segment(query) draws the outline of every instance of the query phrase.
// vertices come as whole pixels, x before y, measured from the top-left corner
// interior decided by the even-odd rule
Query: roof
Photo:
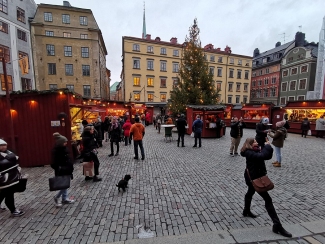
[[[112,92],[116,91],[116,89],[120,82],[114,82],[113,85],[110,86],[110,92]]]
[[[282,45],[269,50],[259,54],[258,56],[254,57],[253,58],[253,62],[256,58],[257,59],[267,56],[271,54],[273,54],[286,49],[292,44],[296,41],[292,41],[287,43],[286,43]]]
[[[58,5],[48,4],[40,3],[42,4],[38,4],[38,7],[50,8],[54,8],[64,10],[68,10],[81,12],[85,12],[92,13],[91,9],[87,9],[81,8],[70,6]]]
[[[187,105],[187,107],[195,109],[208,110],[218,110],[225,109],[226,107],[226,106],[215,104],[217,105]]]
[[[312,56],[317,58],[318,56],[318,45],[316,44],[309,44],[305,46],[306,48],[311,49],[311,52]]]

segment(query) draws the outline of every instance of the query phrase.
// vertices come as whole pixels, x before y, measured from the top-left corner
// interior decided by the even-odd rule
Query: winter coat
[[[320,118],[316,120],[316,128],[314,129],[318,130],[322,130],[320,131],[325,130],[325,120],[322,118]]]
[[[287,131],[284,127],[280,127],[282,128],[278,128],[276,131],[272,131],[269,135],[273,138],[272,144],[276,147],[282,148],[284,143],[285,138]]]
[[[263,147],[261,151],[257,151],[252,149],[249,149],[243,152],[241,152],[241,156],[245,157],[246,159],[246,168],[249,172],[251,180],[253,180],[261,177],[266,175],[268,173],[267,172],[264,160],[268,160],[272,158],[273,152],[273,148],[269,145],[268,144]],[[247,176],[246,169],[245,171],[245,177],[247,182],[247,179],[246,174]]]
[[[102,122],[96,122],[94,125],[95,130],[97,131],[96,140],[98,142],[102,140]]]
[[[259,145],[264,145],[265,141],[266,143],[267,132],[263,132],[269,129],[269,126],[267,125],[261,124],[263,123],[258,123],[256,127],[256,136],[255,138]]]
[[[111,124],[108,118],[105,118],[104,122],[103,123],[103,130],[105,131],[109,131],[110,125]]]
[[[84,131],[82,135],[83,151],[84,154],[88,154],[95,149],[99,148],[98,147],[97,144],[95,140],[95,135],[90,133],[90,131]]]
[[[151,113],[147,113],[145,117],[146,122],[150,122],[151,115],[149,114]]]
[[[203,123],[201,119],[196,119],[193,124],[192,127],[192,131],[195,133],[202,133]]]
[[[132,125],[130,121],[128,119],[123,126],[122,128],[124,131],[124,135],[125,137],[129,137],[130,135],[130,129]]]
[[[162,122],[162,118],[159,114],[159,116],[156,116],[156,122],[159,124],[163,123]]]
[[[59,176],[70,175],[72,176],[74,168],[73,169],[73,164],[70,158],[69,151],[67,147],[65,146],[57,146],[52,149],[52,161],[51,166],[54,170],[55,172],[55,176]]]
[[[231,123],[231,127],[230,136],[234,138],[238,138],[239,134],[240,131],[240,137],[244,136],[243,135],[243,128],[246,128],[246,126],[245,122],[244,122],[236,121],[238,122],[233,122]]]
[[[18,169],[19,166],[17,162],[18,160],[15,154],[8,150],[0,153],[0,190],[6,188],[7,188],[18,183],[19,181],[20,173]],[[6,174],[8,174],[8,178],[5,177]]]
[[[187,122],[185,119],[185,118],[180,117],[177,121],[177,129],[178,133],[182,133],[184,134],[186,130]]]
[[[309,121],[304,119],[301,124],[301,130],[310,130],[310,122]]]
[[[173,124],[173,122],[171,118],[168,118],[166,124]]]
[[[145,126],[144,128],[143,124],[140,123],[136,123],[132,125],[130,131],[130,136],[131,138],[132,136],[134,141],[138,141],[142,140],[145,133]]]
[[[111,142],[120,142],[121,132],[121,128],[119,123],[117,123],[117,127],[115,128],[114,129],[113,124],[111,125],[110,132],[110,138]]]

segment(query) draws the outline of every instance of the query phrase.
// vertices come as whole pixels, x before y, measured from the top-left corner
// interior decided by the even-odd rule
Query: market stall
[[[225,106],[221,105],[187,105],[186,110],[187,108],[187,120],[189,129],[187,129],[187,134],[191,134],[192,130],[192,125],[195,120],[197,115],[200,115],[200,117],[203,122],[202,138],[216,138],[217,136],[217,123],[218,119],[224,119],[224,114]],[[220,136],[223,136],[223,131],[221,128],[220,132]]]
[[[272,108],[275,105],[272,103],[265,103],[261,104],[253,103],[247,103],[249,104],[244,104],[241,110],[241,116],[238,118],[242,117],[244,120],[246,124],[247,128],[256,128],[256,123],[259,123],[260,121],[263,117],[267,117],[270,119],[271,112]]]

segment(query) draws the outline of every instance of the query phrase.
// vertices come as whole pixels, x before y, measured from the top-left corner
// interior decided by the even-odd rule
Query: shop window
[[[244,83],[244,92],[247,92],[248,90],[248,83]]]
[[[177,56],[178,58],[179,54],[179,50],[173,50],[173,56]]]
[[[232,96],[228,96],[228,103],[230,103],[231,105],[232,101]]]
[[[241,75],[242,71],[241,70],[237,70],[237,79],[241,79]]]
[[[161,54],[166,55],[166,48],[161,48]]]
[[[0,31],[8,34],[8,24],[2,21],[0,21]],[[1,8],[1,4],[0,5],[0,9]],[[0,3],[1,3],[1,0],[0,1]]]
[[[133,44],[133,51],[140,51],[140,47],[139,44]]]
[[[153,102],[154,98],[154,94],[148,94],[148,102]]]
[[[281,85],[281,90],[282,92],[286,92],[287,90],[287,82],[282,82]]]
[[[74,92],[74,85],[66,85],[66,87],[69,91]]]
[[[236,92],[239,92],[240,91],[241,83],[236,83]]]
[[[213,75],[214,75],[214,67],[209,67],[209,73]]]
[[[295,101],[295,97],[293,96],[288,96],[288,101]]]
[[[71,33],[67,32],[63,32],[63,37],[66,38],[70,38],[71,37]]]
[[[133,69],[140,69],[140,60],[138,59],[133,59]]]
[[[161,102],[166,102],[166,94],[160,94],[160,98]]]
[[[0,11],[7,14],[8,12],[8,4],[7,0],[0,0]]]
[[[231,69],[229,71],[229,78],[234,78],[234,71],[235,70]]]
[[[288,75],[288,70],[284,70],[283,73],[283,77],[287,77]]]
[[[299,90],[305,90],[306,89],[307,79],[303,79],[299,80]]]
[[[23,91],[32,90],[32,84],[31,79],[23,78],[21,78],[21,82],[22,88]]]
[[[308,65],[305,65],[301,66],[301,73],[305,73],[308,72]]]
[[[217,69],[217,75],[218,77],[222,77],[222,69],[223,68],[219,67]]]
[[[48,75],[56,75],[56,63],[48,63]]]
[[[167,63],[168,62],[162,61],[160,63],[160,71],[166,71]]]
[[[8,47],[1,45],[0,46],[0,58],[5,58],[5,60],[7,63],[10,62],[10,52],[9,47]]]
[[[134,96],[134,100],[136,101],[140,101],[140,93],[135,93]]]
[[[81,47],[81,57],[84,58],[89,58],[89,48],[87,47]]]
[[[290,85],[289,90],[290,91],[296,90],[296,81],[290,81]]]
[[[53,20],[52,13],[50,12],[44,12],[44,21],[47,22],[52,22]]]
[[[147,52],[149,53],[153,53],[153,46],[147,46]]]
[[[299,69],[295,68],[292,68],[291,71],[291,75],[296,75],[297,74],[297,70]]]
[[[325,111],[325,109],[324,108],[320,109],[307,109],[303,108],[299,109],[289,109],[287,108],[286,110],[288,114],[289,120],[293,122],[299,122],[303,121],[303,119],[307,117],[310,122],[315,122],[320,116],[324,115]],[[305,96],[302,95],[297,97],[297,100],[301,101],[305,100]]]
[[[249,71],[247,70],[245,70],[245,79],[249,79]]]
[[[87,17],[83,16],[81,16],[79,17],[80,25],[87,26],[88,25],[88,21]]]
[[[152,60],[147,60],[147,70],[154,70],[154,61]]]
[[[147,86],[154,86],[154,79],[150,77],[148,78],[147,79]]]
[[[286,97],[281,97],[280,100],[280,105],[285,105],[286,103]]]
[[[179,72],[179,63],[173,63],[173,71],[174,73],[177,72],[175,73]]]
[[[133,85],[136,86],[140,86],[140,77],[133,77]]]
[[[161,78],[160,81],[160,87],[162,88],[166,88],[166,78]]]
[[[213,129],[217,127],[217,122],[218,118],[221,118],[219,117],[221,116],[217,115],[221,113],[206,112],[204,117],[205,127],[207,129]]]
[[[54,32],[52,31],[45,31],[45,36],[54,36]]]
[[[82,75],[85,76],[90,76],[90,65],[82,65]]]
[[[58,88],[57,84],[49,84],[49,88],[50,90],[54,90],[58,89]]]
[[[91,97],[91,89],[90,85],[84,85],[83,88],[83,95],[86,97]]]
[[[18,7],[17,8],[17,20],[23,23],[27,23],[25,21],[25,11],[22,9]]]
[[[73,64],[65,64],[65,74],[68,76],[72,76],[73,74]]]
[[[88,39],[88,34],[80,34],[80,38],[83,39]]]
[[[68,14],[62,14],[62,23],[66,24],[70,24],[70,15]]]
[[[236,104],[239,104],[240,102],[240,96],[238,94],[236,97]]]
[[[64,46],[64,56],[67,57],[72,57],[72,46]]]
[[[210,56],[210,62],[215,62],[215,56],[211,55]]]
[[[259,121],[263,118],[261,117],[269,117],[268,110],[269,109],[261,110],[254,110],[254,108],[251,108],[251,110],[245,110],[245,112],[243,118],[249,120],[255,120]]]
[[[12,76],[11,75],[7,75],[7,79],[9,91],[13,91],[13,90]],[[3,74],[1,74],[1,89],[2,91],[6,91],[6,89],[5,78]]]
[[[231,92],[233,91],[233,83],[229,83],[228,86],[228,91]]]
[[[222,57],[218,57],[218,62],[220,63],[224,62],[222,60]]]

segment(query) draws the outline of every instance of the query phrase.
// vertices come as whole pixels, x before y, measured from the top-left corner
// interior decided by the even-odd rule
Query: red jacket
[[[127,120],[124,124],[122,128],[124,131],[124,135],[125,137],[129,137],[130,135],[130,129],[132,125],[130,121],[131,120]]]

